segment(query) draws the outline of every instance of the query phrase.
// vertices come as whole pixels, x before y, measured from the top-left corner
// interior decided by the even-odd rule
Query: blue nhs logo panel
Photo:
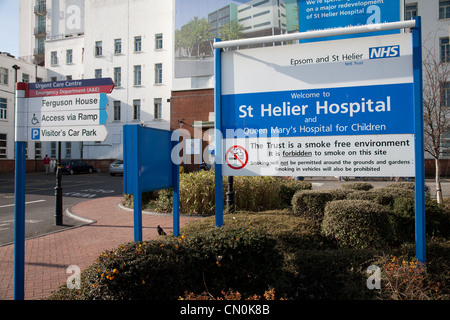
[[[399,57],[400,55],[400,47],[399,45],[395,45],[393,46],[389,46],[377,47],[369,48],[369,58],[372,59],[377,59],[388,58]]]

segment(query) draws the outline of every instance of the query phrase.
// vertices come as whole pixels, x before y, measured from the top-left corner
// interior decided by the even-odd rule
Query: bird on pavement
[[[159,226],[161,225],[158,225],[157,228],[158,234],[161,235],[166,235],[165,231]]]

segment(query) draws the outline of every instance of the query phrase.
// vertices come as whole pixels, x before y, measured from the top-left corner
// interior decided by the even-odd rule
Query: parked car
[[[111,175],[113,176],[117,174],[123,174],[123,160],[114,160],[110,165],[109,170]]]
[[[62,173],[67,173],[72,175],[76,173],[93,173],[95,168],[91,165],[83,161],[79,160],[68,160],[66,161],[62,161],[61,165],[62,167]]]

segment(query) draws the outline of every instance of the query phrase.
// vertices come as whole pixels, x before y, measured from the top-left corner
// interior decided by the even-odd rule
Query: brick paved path
[[[123,243],[134,241],[133,218],[133,212],[119,208],[120,197],[111,197],[92,200],[76,205],[71,210],[74,215],[97,221],[88,225],[42,236],[37,238],[26,240],[25,245],[25,300],[45,299],[54,290],[64,283],[71,274],[66,273],[66,269],[72,265],[78,265],[82,270],[92,264],[99,255],[106,250],[112,249]],[[14,245],[0,247],[0,300],[14,300]],[[172,215],[157,215],[143,214],[143,240],[157,237],[156,225],[160,225],[170,234],[172,230]],[[198,218],[186,217],[181,217],[180,222],[181,226]]]

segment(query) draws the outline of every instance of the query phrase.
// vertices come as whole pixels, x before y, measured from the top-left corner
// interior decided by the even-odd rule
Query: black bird
[[[158,234],[161,235],[166,235],[165,231],[158,225],[157,228]]]

